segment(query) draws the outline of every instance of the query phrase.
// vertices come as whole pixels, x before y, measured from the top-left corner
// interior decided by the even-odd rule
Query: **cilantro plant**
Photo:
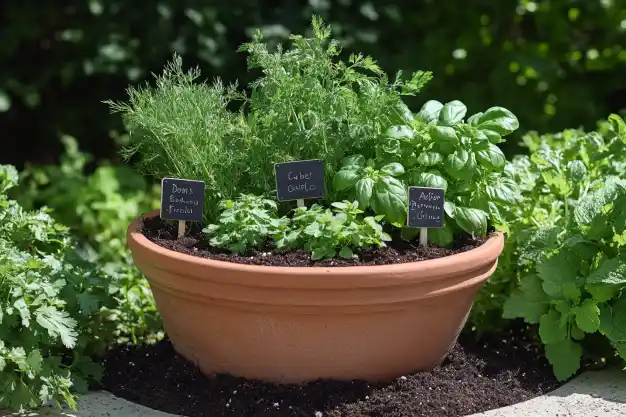
[[[87,391],[87,380],[101,376],[100,366],[91,361],[90,356],[103,353],[112,340],[113,328],[101,312],[102,307],[111,307],[112,301],[107,293],[108,280],[77,255],[73,248],[75,242],[70,236],[66,227],[55,222],[45,210],[26,211],[15,201],[7,197],[7,191],[18,183],[18,174],[14,167],[3,165],[0,169],[0,336],[0,409],[16,410],[40,406],[50,401],[65,402],[71,407],[75,406],[73,392]]]
[[[443,188],[446,192],[444,228],[429,230],[429,240],[441,246],[449,245],[453,240],[455,234],[466,233],[475,236],[486,236],[488,223],[501,230],[506,230],[506,224],[502,212],[522,201],[517,184],[503,174],[507,161],[497,144],[504,141],[503,137],[515,131],[519,125],[516,117],[509,111],[500,107],[494,107],[466,118],[467,109],[463,103],[455,100],[445,104],[435,101],[428,101],[415,116],[405,108],[400,124],[392,126],[379,136],[375,146],[368,153],[356,154],[344,158],[340,163],[340,169],[333,178],[334,190],[358,201],[362,209],[370,209],[399,228],[405,225],[407,213],[407,186],[421,186]]]
[[[114,305],[106,310],[107,317],[116,324],[116,335],[119,341],[136,343],[161,337],[162,327],[147,280],[135,267],[126,244],[126,230],[129,223],[139,214],[158,208],[159,187],[150,187],[143,178],[127,166],[100,163],[90,175],[86,171],[86,166],[91,160],[91,156],[79,150],[74,138],[65,136],[61,139],[66,147],[60,165],[29,166],[21,173],[20,186],[13,195],[24,208],[31,210],[43,206],[49,207],[54,218],[61,223],[69,226],[78,239],[80,256],[105,270],[109,278],[108,291],[115,301]]]
[[[564,380],[576,373],[584,356],[605,361],[619,357],[626,359],[626,222],[626,165],[626,125],[620,117],[613,115],[595,132],[568,130],[556,135],[528,135],[523,139],[531,152],[530,156],[517,156],[507,175],[522,184],[524,203],[514,208],[510,215],[514,249],[507,258],[513,264],[517,279],[512,282],[518,286],[504,304],[504,318],[523,318],[527,323],[538,324],[539,335],[558,379]],[[503,266],[510,272],[511,264]],[[590,337],[601,334],[604,338]]]
[[[371,57],[353,53],[346,61],[338,59],[341,49],[339,43],[331,38],[330,28],[314,16],[311,37],[296,35],[290,37],[291,45],[287,48],[279,47],[274,51],[269,50],[260,32],[239,50],[248,54],[248,68],[261,76],[251,83],[248,95],[233,85],[226,87],[219,81],[209,84],[198,80],[200,73],[196,69],[185,73],[179,56],[175,58],[156,79],[156,87],[130,87],[128,104],[108,102],[112,110],[122,114],[130,134],[125,156],[134,156],[141,171],[159,178],[174,177],[202,180],[206,183],[205,218],[210,222],[217,220],[219,203],[243,193],[266,194],[275,188],[274,163],[294,160],[323,159],[329,176],[338,169],[339,161],[347,155],[362,152],[375,146],[381,134],[402,119],[402,96],[416,94],[431,77],[429,72],[418,71],[405,81],[398,72],[391,80]],[[230,108],[240,104],[240,111],[234,112]]]

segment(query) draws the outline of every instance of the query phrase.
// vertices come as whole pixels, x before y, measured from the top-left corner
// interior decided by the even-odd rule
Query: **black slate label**
[[[325,196],[325,187],[324,166],[322,160],[306,160],[304,161],[299,161],[280,163],[275,165],[277,197],[278,201],[286,201],[302,199],[319,198]]]
[[[423,187],[409,187],[408,191],[408,211],[407,226],[411,228],[439,228],[443,227],[444,211],[444,189]]]
[[[179,179],[173,178],[163,178],[161,185],[161,205],[160,218],[169,220],[190,221],[201,222],[203,215],[203,209],[205,185],[203,181]]]

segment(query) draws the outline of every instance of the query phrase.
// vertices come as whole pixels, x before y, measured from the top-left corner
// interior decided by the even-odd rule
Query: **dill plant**
[[[378,139],[391,126],[401,123],[408,112],[401,99],[401,95],[414,95],[433,77],[430,72],[416,71],[408,81],[403,81],[399,72],[392,82],[371,57],[353,53],[346,62],[338,58],[341,52],[340,44],[331,38],[331,30],[318,17],[312,19],[312,36],[291,35],[291,47],[285,51],[280,45],[275,51],[269,51],[260,31],[238,50],[248,53],[248,70],[260,70],[263,75],[249,85],[250,95],[238,89],[236,83],[226,88],[220,80],[209,83],[199,80],[199,69],[184,71],[180,57],[175,57],[156,78],[156,86],[129,87],[127,103],[107,102],[112,110],[123,114],[130,140],[124,154],[129,158],[134,156],[141,171],[159,178],[170,176],[206,181],[205,219],[212,221],[217,218],[219,201],[245,193],[268,193],[275,188],[274,163],[315,158],[324,160],[329,181],[346,155],[372,148]],[[239,103],[238,111],[229,110]]]

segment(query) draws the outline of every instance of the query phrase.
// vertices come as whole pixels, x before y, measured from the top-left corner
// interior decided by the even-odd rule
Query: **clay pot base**
[[[491,336],[478,344],[474,343],[473,336],[462,335],[444,363],[431,372],[417,373],[396,379],[388,383],[370,384],[363,382],[313,382],[302,385],[287,385],[281,386],[222,375],[212,378],[206,377],[189,362],[175,352],[167,340],[154,345],[122,348],[109,352],[105,360],[104,389],[118,396],[154,409],[190,417],[241,416],[321,416],[329,417],[348,416],[352,417],[371,416],[399,417],[403,416],[442,417],[472,414],[521,402],[555,389],[560,385],[555,379],[541,351],[526,338],[523,324],[517,322],[515,329],[503,335]]]
[[[434,246],[422,247],[415,242],[405,242],[394,235],[394,241],[388,243],[388,247],[365,250],[358,254],[358,259],[347,260],[338,258],[315,261],[311,261],[309,253],[303,251],[275,252],[270,247],[260,251],[253,250],[244,255],[236,254],[210,247],[205,243],[200,224],[188,224],[185,238],[177,239],[178,225],[171,222],[164,221],[157,216],[145,219],[142,232],[149,240],[164,248],[180,253],[214,260],[231,262],[240,264],[274,266],[303,267],[328,267],[380,265],[386,265],[420,261],[440,258],[475,249],[484,243],[486,239],[465,237],[457,238],[451,248],[442,248]]]

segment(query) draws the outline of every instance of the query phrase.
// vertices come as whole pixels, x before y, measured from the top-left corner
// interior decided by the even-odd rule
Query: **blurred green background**
[[[115,157],[122,131],[120,120],[101,102],[106,99],[124,99],[126,86],[151,79],[150,72],[159,72],[175,51],[182,55],[186,66],[200,66],[205,78],[219,77],[245,85],[253,74],[246,74],[245,56],[234,51],[259,27],[271,42],[284,41],[288,34],[307,31],[312,14],[318,14],[331,24],[336,37],[343,42],[345,52],[361,52],[372,55],[388,73],[424,69],[433,71],[436,77],[415,101],[407,103],[416,111],[426,99],[450,100],[458,99],[466,103],[471,112],[499,104],[512,110],[520,119],[522,133],[529,130],[554,131],[569,127],[593,127],[597,120],[626,108],[626,0],[559,0],[551,1],[499,0],[393,1],[317,0],[283,1],[221,0],[164,0],[140,2],[117,0],[3,1],[0,16],[0,131],[2,135],[0,163],[12,163],[22,168],[25,163],[56,163],[63,151],[62,135],[76,136],[80,148],[96,156],[94,162]],[[516,151],[514,139],[504,146],[509,155]]]

